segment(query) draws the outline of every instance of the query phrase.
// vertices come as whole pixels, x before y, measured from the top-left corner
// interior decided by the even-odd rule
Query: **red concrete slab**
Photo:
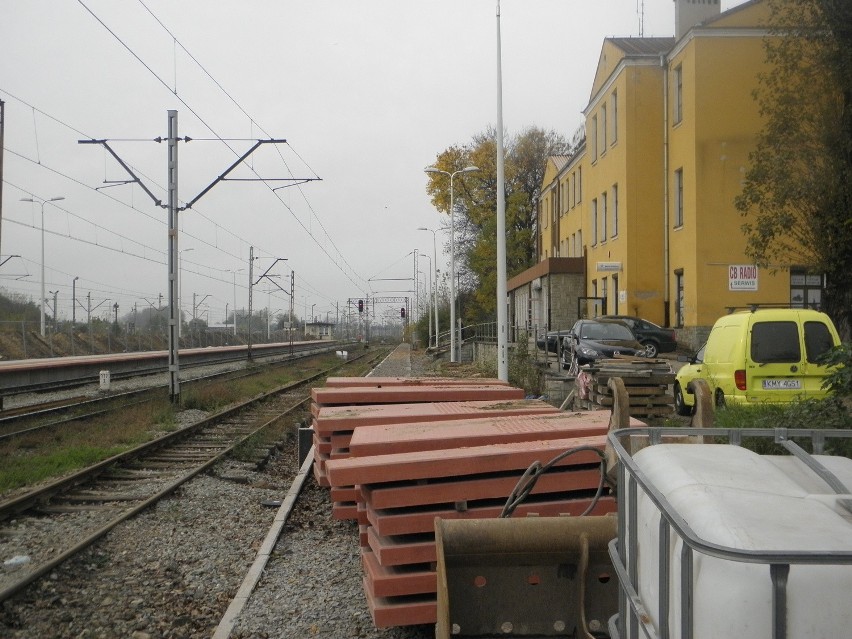
[[[368,531],[369,526],[365,525],[359,525],[359,546],[362,548],[369,548],[368,538],[368,534],[367,529]]]
[[[469,503],[469,507],[462,511],[451,508],[416,508],[389,510],[377,510],[370,508],[368,503],[367,513],[368,519],[377,534],[383,537],[433,531],[435,518],[450,519],[491,519],[499,517],[504,504],[477,505]],[[515,517],[535,516],[552,517],[569,515],[576,516],[582,515],[592,502],[592,498],[572,499],[563,498],[553,499],[551,494],[550,498],[543,501],[527,501],[519,505],[514,512]],[[603,497],[597,503],[590,514],[595,515],[604,515],[616,512],[617,506],[615,499],[611,497]]]
[[[363,485],[397,481],[484,474],[528,468],[533,462],[546,463],[567,450],[582,446],[603,450],[606,440],[604,435],[590,437],[496,444],[466,448],[393,454],[330,460],[325,465],[332,486]],[[584,450],[558,461],[557,467],[599,463],[600,457],[592,451]]]
[[[369,485],[361,486],[361,499],[378,509],[434,504],[452,504],[456,502],[490,499],[505,499],[515,487],[523,471],[516,471],[491,475],[485,478],[461,479],[453,477],[432,480]],[[553,468],[539,478],[531,493],[533,495],[572,490],[575,485],[596,486],[599,479],[599,467],[579,470],[570,468]]]
[[[369,548],[361,548],[361,559],[362,567],[368,588],[374,596],[387,597],[427,593],[437,593],[437,575],[431,564],[417,564],[401,566],[382,566]]]
[[[314,433],[313,439],[313,443],[315,447],[315,450],[325,455],[330,455],[332,450],[333,446],[330,440],[331,439],[319,437]]]
[[[330,438],[333,448],[338,449],[348,449],[353,433],[352,431],[335,431]]]
[[[360,498],[359,491],[353,486],[348,487],[335,487],[330,490],[330,499],[334,502],[358,502]]]
[[[317,463],[313,463],[313,470],[314,476],[319,486],[326,488],[330,487],[327,475],[320,467]]]
[[[369,546],[382,566],[394,566],[406,564],[418,564],[437,561],[434,533],[423,533],[399,536],[383,536],[378,534],[374,527],[370,526],[367,530]]]
[[[437,606],[436,595],[432,594],[402,596],[398,597],[379,597],[372,593],[365,577],[362,581],[368,605],[373,621],[377,628],[427,624],[434,624],[437,620]]]
[[[358,512],[356,503],[340,502],[332,502],[332,518],[336,520],[358,520]],[[366,525],[368,522],[365,517],[365,521],[359,523]]]
[[[438,377],[380,377],[330,377],[326,379],[325,387],[330,388],[370,387],[377,388],[391,386],[424,386],[471,385],[493,385],[508,386],[507,382],[494,378],[460,378]]]
[[[350,438],[349,453],[355,457],[488,445],[494,443],[506,443],[522,441],[570,438],[606,434],[609,424],[611,411],[592,411],[535,415],[505,416],[438,422],[418,422],[407,424],[380,425],[359,427]]]
[[[366,404],[389,404],[458,401],[476,401],[524,399],[524,390],[508,386],[488,385],[450,385],[446,386],[393,386],[382,388],[356,387],[350,388],[312,388],[312,401],[320,406]]]
[[[329,436],[336,432],[351,431],[358,427],[368,425],[395,424],[430,421],[442,421],[493,416],[557,413],[559,409],[541,400],[518,400],[496,401],[487,400],[483,401],[418,403],[386,405],[378,404],[374,405],[323,407],[319,408],[314,423],[314,429],[318,434]]]

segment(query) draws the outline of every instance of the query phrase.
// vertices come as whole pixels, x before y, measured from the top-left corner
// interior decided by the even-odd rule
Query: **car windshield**
[[[602,322],[596,322],[592,323],[586,323],[581,327],[580,339],[599,340],[633,340],[635,339],[631,331],[624,325],[616,323]]]

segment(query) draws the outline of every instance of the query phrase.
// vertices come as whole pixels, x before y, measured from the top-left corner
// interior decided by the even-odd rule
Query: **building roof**
[[[672,49],[676,41],[674,37],[615,37],[606,39],[623,51],[628,56],[657,56],[666,53]]]

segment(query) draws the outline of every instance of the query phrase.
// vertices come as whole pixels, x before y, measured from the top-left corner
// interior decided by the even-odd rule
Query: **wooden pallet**
[[[583,369],[591,375],[592,379],[589,396],[589,400],[593,405],[610,409],[614,402],[612,390],[608,387],[608,381],[612,378],[621,378],[629,397],[629,415],[641,419],[652,419],[665,417],[673,413],[674,400],[668,389],[675,380],[675,375],[668,360],[625,357],[597,361],[595,365]]]

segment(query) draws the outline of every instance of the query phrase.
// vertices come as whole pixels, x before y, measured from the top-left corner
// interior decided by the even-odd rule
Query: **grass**
[[[258,368],[257,375],[229,381],[217,381],[189,386],[182,393],[182,406],[177,408],[164,398],[127,407],[115,413],[22,436],[0,444],[0,493],[31,485],[67,474],[91,465],[146,442],[177,428],[177,410],[196,409],[208,412],[216,412],[234,403],[243,401],[328,368],[341,361],[332,354],[315,357],[292,366],[263,368]],[[282,431],[263,435],[264,440],[282,436]]]

